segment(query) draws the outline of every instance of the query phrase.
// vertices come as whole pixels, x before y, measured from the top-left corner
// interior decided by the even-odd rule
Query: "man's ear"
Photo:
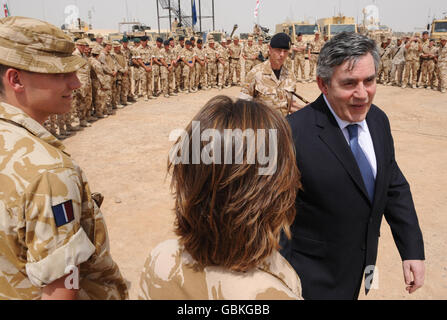
[[[323,79],[317,76],[317,83],[320,90],[323,94],[327,96],[328,94],[328,86],[324,81]]]
[[[24,86],[21,79],[23,72],[22,74],[19,70],[12,68],[11,68],[6,71],[3,79],[4,81],[5,86],[9,86],[15,93],[23,92],[24,88]]]

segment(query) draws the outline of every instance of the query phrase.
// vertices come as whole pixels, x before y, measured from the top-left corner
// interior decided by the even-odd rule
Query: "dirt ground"
[[[234,87],[220,91],[215,89],[191,94],[183,94],[167,99],[162,97],[148,102],[141,101],[118,111],[114,116],[96,122],[90,127],[63,141],[68,151],[86,173],[92,190],[103,194],[105,198],[102,208],[108,227],[112,254],[125,278],[131,283],[130,294],[131,299],[137,298],[140,272],[150,251],[160,242],[174,237],[173,228],[173,201],[169,187],[170,181],[166,174],[168,152],[173,143],[168,138],[172,130],[185,127],[199,109],[213,96],[223,94],[234,97],[238,96],[240,88]],[[377,263],[379,290],[373,290],[365,297],[363,292],[359,299],[447,299],[447,259],[446,255],[447,231],[447,164],[447,95],[435,91],[418,89],[403,89],[379,85],[375,101],[389,116],[394,135],[397,161],[410,184],[424,237],[426,254],[426,273],[425,286],[412,295],[408,295],[405,288],[400,257],[394,244],[388,223],[383,221]],[[315,83],[298,85],[300,92],[309,100],[317,98],[320,93]]]

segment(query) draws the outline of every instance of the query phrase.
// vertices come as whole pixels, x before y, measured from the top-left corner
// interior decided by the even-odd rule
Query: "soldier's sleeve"
[[[247,74],[244,85],[242,86],[239,98],[244,100],[248,100],[252,101],[255,96],[256,75],[256,70],[254,69]]]
[[[66,275],[70,274],[73,268],[88,260],[95,251],[95,247],[80,224],[82,208],[82,182],[74,169],[60,168],[44,172],[30,183],[25,192],[24,208],[25,224],[25,244],[27,248],[26,267],[27,275],[32,284],[38,287],[43,287]]]

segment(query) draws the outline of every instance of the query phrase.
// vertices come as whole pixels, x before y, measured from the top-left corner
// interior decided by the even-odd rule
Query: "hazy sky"
[[[340,12],[347,16],[352,16],[361,23],[362,17],[362,9],[366,6],[375,2],[379,8],[381,23],[389,26],[395,31],[404,31],[408,32],[424,29],[433,16],[440,17],[447,14],[447,0],[425,0],[421,1],[397,0],[388,1],[382,0],[270,0],[260,0],[261,4],[259,13],[260,24],[269,28],[273,33],[276,24],[283,22],[287,19],[300,20],[312,20],[327,17]],[[94,29],[118,29],[118,23],[124,19],[138,20],[145,24],[157,29],[157,21],[156,0],[7,0],[12,15],[28,16],[48,21],[58,26],[62,26],[73,11],[65,13],[67,6],[74,5],[78,7],[80,18],[89,23],[88,10],[92,11],[92,21]],[[238,23],[239,27],[236,33],[252,31],[254,20],[254,10],[257,0],[215,0],[215,21],[216,29],[231,32],[233,25]],[[212,0],[201,0],[202,16],[211,15],[212,11]],[[191,0],[181,0],[181,6],[189,16],[191,12]],[[202,29],[206,31],[212,28],[211,19],[202,20]],[[161,28],[168,28],[168,19],[161,19]],[[167,11],[160,9],[161,15],[167,15]],[[199,0],[196,1],[197,8]]]

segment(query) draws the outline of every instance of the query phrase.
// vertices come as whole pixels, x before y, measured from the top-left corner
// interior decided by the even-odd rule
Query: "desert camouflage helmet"
[[[31,18],[21,17],[16,16],[0,19],[0,64],[31,72],[56,74],[63,73],[70,73],[76,71],[87,62],[82,58],[73,54],[75,46],[74,42],[61,30],[55,26],[46,22]]]

